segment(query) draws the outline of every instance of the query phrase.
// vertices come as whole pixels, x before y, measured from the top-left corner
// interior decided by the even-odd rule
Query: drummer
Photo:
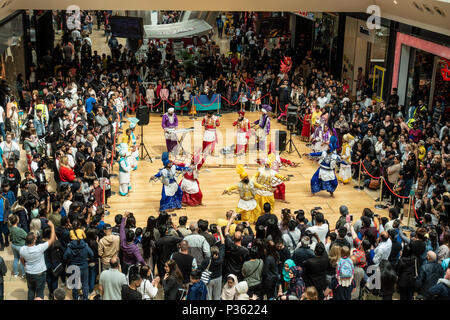
[[[170,152],[177,146],[178,142],[176,134],[173,131],[177,129],[178,125],[178,121],[174,108],[173,109],[172,107],[168,109],[167,113],[164,114],[162,118],[162,127],[164,130],[164,135],[165,135],[167,151]]]

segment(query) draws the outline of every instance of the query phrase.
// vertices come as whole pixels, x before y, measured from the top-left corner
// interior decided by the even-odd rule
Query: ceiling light
[[[396,6],[398,4],[397,0],[393,0],[393,2]]]

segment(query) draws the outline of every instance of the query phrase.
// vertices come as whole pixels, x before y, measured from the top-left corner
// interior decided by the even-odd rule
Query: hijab
[[[246,281],[240,281],[235,287],[236,293],[234,301],[235,300],[249,300],[249,297],[247,293],[248,291],[248,285]]]
[[[288,292],[292,295],[293,294],[299,298],[300,298],[305,290],[305,283],[302,277],[303,271],[301,267],[299,266],[294,266],[289,269],[293,273],[294,277],[290,280]]]
[[[234,283],[232,287],[230,288],[227,283],[223,286],[223,288],[221,298],[223,300],[234,300],[234,298],[236,294],[236,289],[238,282],[237,277],[233,274],[229,274],[227,278],[229,277],[233,278]]]
[[[283,266],[282,273],[284,281],[288,283],[292,280],[291,279],[289,276],[289,272],[286,272],[284,265],[287,264],[289,268],[290,269],[296,266],[294,261],[292,259],[288,259],[284,262]]]

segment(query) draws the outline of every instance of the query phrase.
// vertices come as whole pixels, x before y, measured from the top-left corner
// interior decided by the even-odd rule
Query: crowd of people
[[[395,89],[386,102],[374,104],[365,77],[359,79],[356,101],[352,101],[348,84],[337,80],[327,70],[328,66],[301,46],[294,48],[281,39],[273,49],[255,32],[253,15],[232,20],[234,30],[230,40],[230,53],[220,53],[211,39],[198,43],[194,55],[197,63],[189,66],[178,63],[172,44],[150,42],[146,58],[140,61],[113,37],[108,38],[111,55],[94,52],[89,34],[93,23],[88,12],[82,14],[82,30],[64,30],[61,43],[41,58],[37,66],[32,66],[27,81],[20,75],[16,82],[17,96],[7,90],[0,103],[0,130],[3,140],[1,144],[0,250],[10,245],[14,256],[12,276],[27,278],[28,299],[43,298],[46,285],[51,299],[63,299],[64,287],[72,289],[72,299],[126,300],[130,299],[245,300],[253,299],[308,300],[391,299],[396,291],[402,300],[450,298],[449,164],[449,141],[450,119],[445,115],[444,101],[430,109],[420,100],[412,107],[399,106]],[[158,217],[149,216],[146,226],[137,226],[135,217],[128,212],[114,217],[115,226],[105,223],[110,193],[110,164],[120,159],[114,145],[115,137],[121,132],[124,149],[120,157],[136,153],[138,136],[134,134],[135,122],[125,129],[125,119],[143,100],[155,112],[161,111],[160,100],[185,103],[192,95],[219,93],[224,97],[224,110],[258,110],[258,104],[271,105],[280,122],[287,122],[287,104],[297,105],[295,130],[317,152],[325,150],[333,136],[342,159],[339,176],[343,184],[361,175],[365,186],[376,189],[385,183],[383,197],[390,197],[389,219],[377,216],[369,209],[364,209],[360,219],[345,206],[340,207],[341,216],[335,226],[330,225],[319,207],[308,213],[283,209],[279,220],[268,202],[262,205],[263,212],[254,226],[239,222],[236,213],[230,211],[215,224],[203,219],[191,222],[183,215],[178,222],[163,210]],[[416,229],[402,223],[403,201],[399,195],[414,203]],[[292,56],[292,68],[286,73],[280,72],[280,60]],[[79,270],[80,287],[73,288],[71,274]],[[370,287],[372,273],[381,278],[379,289]],[[56,192],[49,192],[50,179],[56,182]],[[26,171],[17,169],[20,160],[26,161]],[[7,274],[0,259],[0,274]],[[27,158],[21,160],[21,147]],[[127,184],[120,194],[129,192]],[[46,177],[50,169],[54,176]]]

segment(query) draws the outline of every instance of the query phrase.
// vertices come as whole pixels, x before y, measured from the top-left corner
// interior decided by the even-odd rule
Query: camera
[[[241,214],[237,214],[237,216],[235,218],[236,221],[240,221],[242,218]]]

